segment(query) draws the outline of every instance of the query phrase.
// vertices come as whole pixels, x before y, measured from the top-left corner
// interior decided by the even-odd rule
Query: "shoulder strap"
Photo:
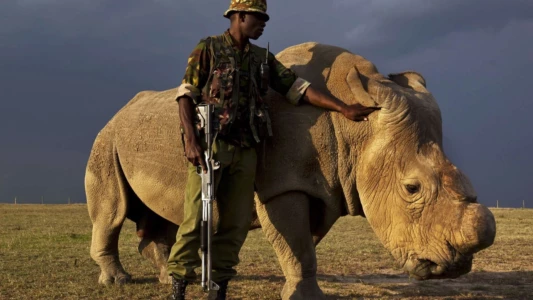
[[[206,50],[209,51],[210,57],[209,75],[203,90],[202,93],[207,94],[212,82],[213,78],[213,73],[219,60],[216,49],[215,49],[217,43],[213,40],[217,38],[215,37],[208,37],[205,39],[206,45]]]
[[[220,54],[218,50],[219,46],[219,43],[216,36],[214,37],[209,37],[208,40],[208,46],[210,51],[211,59],[211,69],[214,69],[218,63],[220,56]]]

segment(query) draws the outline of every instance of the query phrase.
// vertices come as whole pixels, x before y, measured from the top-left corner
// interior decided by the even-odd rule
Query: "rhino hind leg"
[[[305,193],[297,192],[291,192],[280,195],[270,200],[264,204],[256,199],[256,207],[258,216],[265,234],[267,238],[272,245],[276,253],[285,277],[286,281],[281,294],[282,299],[326,299],[318,285],[316,277],[317,266],[315,248],[313,237],[310,226],[310,200]]]
[[[171,278],[168,274],[167,267],[167,262],[170,252],[172,246],[175,242],[176,233],[178,229],[178,226],[157,215],[152,211],[141,203],[144,208],[141,208],[141,213],[137,220],[133,220],[137,223],[137,234],[140,239],[138,250],[140,254],[151,262],[160,272],[158,279],[160,283],[169,284],[171,283]]]
[[[98,283],[108,285],[114,283],[119,284],[123,284],[131,281],[131,277],[124,269],[119,259],[118,244],[120,232],[127,213],[127,198],[132,193],[121,171],[116,155],[111,146],[101,141],[97,140],[90,156],[85,179],[87,202],[90,217],[93,224],[91,248],[90,253],[94,261],[99,265],[101,272]]]

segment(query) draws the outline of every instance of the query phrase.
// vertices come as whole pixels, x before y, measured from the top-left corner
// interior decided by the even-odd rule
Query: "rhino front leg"
[[[167,262],[170,251],[172,245],[168,245],[165,241],[155,241],[150,239],[142,238],[139,244],[138,249],[140,254],[151,261],[155,267],[159,269],[160,273],[158,277],[159,282],[165,284],[171,284],[172,281],[170,276],[168,274],[167,266]]]
[[[258,200],[256,200],[256,205],[258,216],[265,234],[267,238],[272,245],[276,253],[285,277],[286,281],[281,294],[282,299],[326,299],[318,284],[316,278],[317,263],[313,239],[310,228],[310,201],[306,194],[298,192],[290,192],[276,197],[263,204]]]

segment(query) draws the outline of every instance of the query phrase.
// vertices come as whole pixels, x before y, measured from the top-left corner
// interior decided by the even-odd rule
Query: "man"
[[[221,163],[215,174],[216,199],[219,212],[219,220],[212,239],[212,279],[220,286],[216,299],[225,299],[229,279],[236,275],[234,268],[239,262],[238,254],[246,237],[251,220],[254,201],[254,184],[256,165],[255,145],[271,134],[268,110],[261,98],[266,95],[265,81],[276,91],[284,95],[291,104],[307,103],[329,110],[339,112],[352,121],[364,121],[369,114],[379,108],[357,105],[347,105],[337,99],[316,90],[306,81],[284,66],[269,52],[268,59],[269,77],[261,76],[261,63],[265,61],[267,51],[250,43],[250,39],[256,40],[261,36],[268,20],[266,0],[233,0],[224,15],[231,20],[229,29],[222,35],[201,40],[190,56],[184,79],[178,90],[177,98],[185,141],[185,154],[189,162],[183,222],[180,226],[168,260],[168,270],[173,279],[173,299],[185,299],[185,287],[196,278],[194,269],[200,266],[199,248],[200,244],[200,225],[202,209],[201,192],[201,180],[196,171],[198,166],[206,169],[203,153],[205,147],[201,132],[195,128],[195,106],[201,103],[214,103],[216,107],[215,114],[218,118],[220,131],[213,146],[215,160]]]

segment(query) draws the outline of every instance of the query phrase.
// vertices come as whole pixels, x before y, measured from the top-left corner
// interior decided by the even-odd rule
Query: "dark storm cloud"
[[[83,178],[84,166],[94,137],[114,113],[138,91],[148,89],[162,90],[179,85],[188,54],[201,37],[221,33],[229,23],[221,16],[230,1],[215,0],[160,1],[60,0],[7,0],[0,3],[0,92],[2,103],[0,113],[0,201],[10,201],[16,195],[39,202],[41,193],[48,198],[64,199],[69,196],[83,198]],[[453,159],[473,180],[481,200],[505,202],[515,205],[528,195],[528,183],[533,182],[531,171],[532,134],[525,128],[532,125],[527,112],[533,108],[527,97],[532,92],[526,79],[532,67],[533,4],[529,1],[424,1],[420,0],[400,1],[336,1],[269,1],[270,20],[265,34],[257,43],[263,46],[269,40],[274,53],[296,43],[315,41],[341,46],[372,60],[383,73],[414,69],[424,75],[442,110],[447,151]]]

